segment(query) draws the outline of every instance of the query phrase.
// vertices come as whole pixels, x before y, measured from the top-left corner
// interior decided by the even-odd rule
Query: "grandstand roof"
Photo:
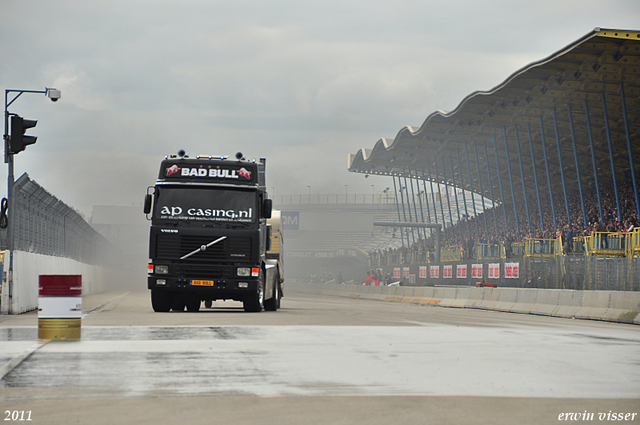
[[[434,111],[418,129],[408,126],[401,129],[393,140],[381,139],[370,149],[363,149],[349,156],[349,171],[370,174],[411,176],[432,181],[444,181],[442,169],[444,164],[448,184],[455,184],[492,199],[487,166],[490,170],[494,201],[501,202],[500,187],[497,177],[500,173],[505,202],[509,205],[512,197],[508,174],[512,174],[516,202],[523,198],[523,181],[529,196],[536,193],[532,163],[536,166],[537,184],[548,198],[545,151],[553,194],[562,194],[562,173],[566,182],[567,191],[578,190],[578,171],[585,191],[595,179],[591,145],[593,139],[595,161],[600,184],[612,182],[611,157],[618,180],[631,177],[629,146],[637,179],[640,173],[640,31],[617,30],[596,28],[586,35],[546,58],[530,64],[515,72],[492,90],[471,92],[452,112]],[[610,154],[606,124],[610,128],[611,150]],[[440,171],[436,180],[435,165]],[[522,159],[523,174],[518,159]],[[478,178],[482,179],[482,191]]]

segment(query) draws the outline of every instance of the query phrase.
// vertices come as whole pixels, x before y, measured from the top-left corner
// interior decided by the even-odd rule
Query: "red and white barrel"
[[[39,330],[38,335],[39,339],[51,339],[76,340],[80,339],[81,333],[82,301],[82,275],[39,275],[39,307],[38,312]]]

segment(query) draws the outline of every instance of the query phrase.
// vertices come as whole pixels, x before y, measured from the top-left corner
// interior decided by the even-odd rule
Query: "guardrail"
[[[530,257],[551,257],[562,254],[562,248],[560,239],[527,239],[525,243],[525,256]]]
[[[627,253],[625,246],[626,245],[627,233],[611,232],[595,232],[590,236],[585,238],[586,255],[599,255],[624,257]]]
[[[575,237],[563,247],[561,239],[528,239],[523,243],[511,243],[506,246],[502,243],[496,244],[476,244],[471,255],[459,247],[450,247],[441,249],[441,262],[455,262],[467,259],[484,260],[504,260],[510,258],[521,258],[525,257],[538,258],[550,258],[564,255],[577,256],[593,256],[602,257],[633,258],[640,257],[640,228],[630,232],[598,232],[586,237]],[[430,252],[410,252],[394,253],[385,256],[383,261],[373,262],[369,266],[431,263],[433,258]]]
[[[382,301],[392,301],[434,306],[461,308],[470,308],[517,313],[569,318],[599,320],[635,324],[640,325],[640,292],[563,290],[549,289],[471,287],[407,287],[397,286],[375,287],[358,285],[336,284],[307,284],[290,282],[289,287],[294,290],[302,290],[314,293]]]
[[[637,257],[635,256],[640,256],[640,228],[632,230],[628,235],[629,242],[627,252],[627,257],[632,258]]]

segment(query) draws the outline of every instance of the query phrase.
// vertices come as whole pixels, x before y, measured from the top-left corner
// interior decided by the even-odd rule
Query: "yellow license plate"
[[[191,285],[196,286],[214,286],[214,281],[210,280],[192,280],[191,283]]]

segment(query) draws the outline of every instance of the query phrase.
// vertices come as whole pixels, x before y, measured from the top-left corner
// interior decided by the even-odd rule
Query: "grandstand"
[[[457,277],[466,278],[466,268],[480,270],[480,279],[487,279],[487,269],[494,280],[508,286],[547,285],[543,287],[596,289],[611,285],[618,290],[640,290],[640,204],[639,200],[640,170],[640,31],[595,28],[584,36],[548,57],[530,64],[515,72],[492,90],[471,93],[451,112],[437,111],[429,115],[419,128],[407,126],[401,129],[393,140],[381,139],[372,147],[349,155],[349,172],[392,177],[394,187],[425,187],[431,185],[460,188],[452,193],[479,194],[486,203],[473,214],[447,197],[448,214],[442,202],[425,196],[426,207],[419,214],[400,188],[398,202],[406,212],[414,208],[415,221],[449,221],[444,233],[442,260],[457,263],[445,268],[450,279],[452,267],[462,270]],[[428,256],[419,255],[425,248],[430,249],[429,241],[408,239],[400,249],[372,251],[373,265],[399,274],[399,266],[413,284],[447,284],[463,282],[442,280],[440,265],[428,265]],[[426,267],[437,268],[436,279],[426,275]],[[411,221],[403,214],[397,221]],[[423,211],[436,212],[429,217]]]
[[[640,87],[640,31],[596,29],[552,55],[518,70],[498,86],[487,92],[475,92],[466,97],[453,112],[433,112],[418,129],[407,126],[393,140],[381,139],[370,149],[363,149],[349,156],[349,171],[390,176],[394,179],[444,184],[480,194],[502,208],[495,209],[483,229],[487,236],[504,234],[523,235],[554,231],[568,225],[586,229],[595,217],[589,205],[596,205],[595,220],[620,222],[639,215],[638,188]],[[628,181],[627,189],[619,187]]]

